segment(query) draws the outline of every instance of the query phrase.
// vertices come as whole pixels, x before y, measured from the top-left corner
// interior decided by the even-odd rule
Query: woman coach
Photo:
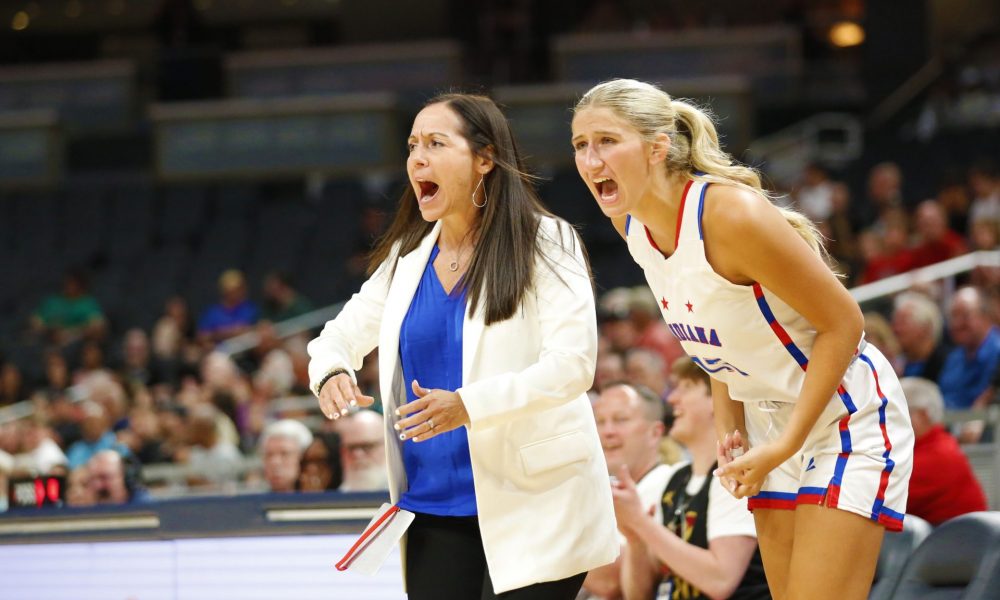
[[[594,377],[597,337],[593,291],[584,250],[574,230],[542,207],[526,176],[506,119],[491,99],[453,93],[431,100],[415,118],[408,141],[407,173],[410,181],[392,224],[373,252],[370,278],[309,346],[311,383],[324,413],[331,419],[374,401],[359,391],[353,376],[365,356],[378,345],[381,395],[384,406],[391,501],[416,515],[403,543],[406,584],[410,599],[473,598],[547,599],[574,599],[588,570],[612,562],[619,551],[605,461],[586,393]]]

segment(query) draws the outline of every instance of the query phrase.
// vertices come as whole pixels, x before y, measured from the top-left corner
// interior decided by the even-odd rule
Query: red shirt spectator
[[[916,228],[920,241],[911,251],[912,264],[910,268],[917,268],[937,263],[967,253],[968,249],[963,237],[956,232],[948,228],[947,217],[937,200],[926,200],[919,205],[916,211]]]
[[[936,384],[923,378],[908,377],[901,380],[904,393],[908,401],[915,437],[913,457],[913,469],[909,485],[909,495],[907,513],[923,518],[933,525],[937,525],[953,517],[970,512],[987,510],[987,500],[968,460],[955,440],[940,423],[943,412],[943,400]]]

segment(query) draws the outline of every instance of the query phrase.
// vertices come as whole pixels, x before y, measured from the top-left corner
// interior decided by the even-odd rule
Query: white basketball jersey
[[[662,255],[643,224],[631,215],[626,221],[626,238],[630,253],[644,271],[648,284],[659,302],[661,313],[670,330],[694,362],[716,379],[726,384],[733,399],[744,401],[766,401],[795,402],[804,380],[805,370],[815,337],[815,331],[803,317],[769,291],[758,284],[747,286],[733,284],[715,272],[706,258],[701,220],[707,183],[690,180],[683,193],[676,236],[676,250],[668,259]]]

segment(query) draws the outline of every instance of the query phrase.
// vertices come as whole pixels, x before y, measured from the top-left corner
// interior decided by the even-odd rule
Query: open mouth
[[[432,201],[436,196],[439,189],[439,185],[431,181],[418,181],[419,190],[418,197],[419,195],[418,201],[422,204]]]
[[[594,182],[600,201],[604,203],[610,203],[616,201],[618,197],[618,183],[609,178],[597,178]]]

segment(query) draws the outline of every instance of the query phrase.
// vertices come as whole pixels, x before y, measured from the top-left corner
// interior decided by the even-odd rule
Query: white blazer
[[[545,216],[538,229],[543,249],[556,270],[540,259],[535,264],[535,280],[513,318],[486,327],[483,309],[470,318],[467,308],[463,332],[463,386],[458,390],[471,420],[467,430],[480,526],[486,557],[496,594],[536,583],[561,579],[613,562],[619,551],[608,473],[587,392],[593,381],[597,349],[597,332],[594,299],[579,240],[567,223]],[[393,426],[395,409],[407,399],[398,352],[400,328],[439,234],[440,221],[415,250],[399,259],[394,277],[389,280],[391,260],[385,261],[308,347],[312,388],[331,370],[344,367],[352,376],[375,345],[379,347],[380,388],[385,417],[386,452],[391,500],[396,503],[407,487],[400,440]]]

